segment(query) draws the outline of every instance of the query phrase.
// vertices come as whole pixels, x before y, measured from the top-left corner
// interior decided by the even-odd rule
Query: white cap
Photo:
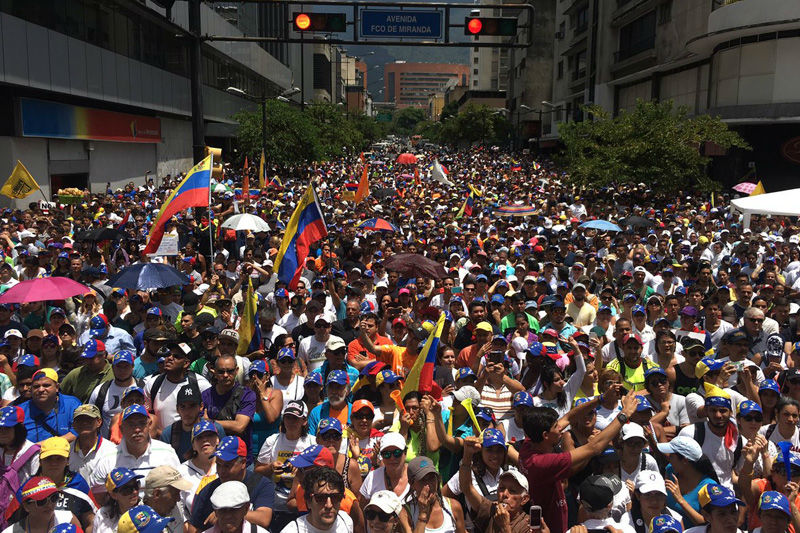
[[[636,476],[635,483],[635,488],[641,493],[645,493],[658,492],[666,496],[667,495],[664,478],[662,476],[658,471],[647,470],[643,470]]]
[[[509,470],[502,472],[500,476],[500,479],[505,476],[509,476],[514,478],[527,493],[529,490],[529,484],[527,478],[519,471],[514,468],[509,468]]]
[[[380,280],[382,281],[378,281],[375,285],[376,288],[388,288],[388,284],[386,281]]]
[[[216,488],[212,494],[210,499],[213,509],[238,508],[250,503],[250,497],[246,485],[239,481],[229,481],[221,484]]]
[[[480,394],[475,387],[468,385],[464,386],[453,392],[453,397],[456,402],[461,402],[468,398],[471,398],[473,402],[473,408],[479,402],[481,397]]]
[[[638,266],[634,268],[634,272],[642,272],[647,273],[647,270],[642,266]]]
[[[370,499],[366,507],[375,506],[385,513],[399,515],[402,508],[402,503],[399,497],[394,492],[387,490],[381,490],[374,493]]]
[[[660,452],[664,454],[676,454],[681,455],[691,461],[698,461],[703,455],[702,449],[698,442],[687,436],[679,436],[674,437],[669,443],[658,443],[657,447]]]
[[[332,313],[328,312],[325,312],[321,314],[316,316],[314,320],[315,323],[320,320],[324,320],[328,325],[332,324],[336,322],[336,318]]]
[[[383,435],[380,439],[380,451],[384,451],[386,449],[391,447],[395,447],[399,449],[405,450],[407,446],[406,440],[400,433],[394,432],[390,432]]]
[[[15,336],[20,338],[24,338],[21,332],[17,329],[10,329],[5,332],[4,338],[8,339],[10,337]]]
[[[525,338],[521,337],[517,337],[512,340],[511,345],[517,356],[519,358],[524,360],[526,357],[526,353],[528,349],[528,343]]]
[[[632,438],[640,438],[646,440],[644,432],[642,426],[636,423],[626,423],[622,428],[622,433],[621,431],[623,441],[628,440]]]

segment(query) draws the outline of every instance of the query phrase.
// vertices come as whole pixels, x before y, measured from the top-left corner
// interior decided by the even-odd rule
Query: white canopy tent
[[[731,205],[738,211],[744,214],[743,227],[747,228],[750,224],[750,218],[752,214],[793,216],[800,216],[800,188],[745,197],[732,200]]]

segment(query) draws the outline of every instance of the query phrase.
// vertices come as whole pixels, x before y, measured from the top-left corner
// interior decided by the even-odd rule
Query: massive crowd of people
[[[150,226],[179,176],[85,196],[84,204],[42,205],[0,213],[0,291],[25,280],[62,275],[87,285],[86,293],[60,301],[0,304],[0,511],[0,527],[11,533],[283,532],[288,533],[595,533],[710,533],[799,531],[798,492],[800,473],[800,231],[793,219],[755,217],[746,228],[726,199],[649,190],[646,184],[580,189],[549,162],[487,148],[423,155],[417,167],[394,164],[393,152],[271,172],[265,189],[252,176],[249,197],[241,195],[242,176],[228,165],[209,206],[183,212],[165,226],[180,241],[178,256],[152,257],[142,254]],[[316,187],[329,236],[313,244],[295,287],[272,273],[292,210],[308,186]],[[167,262],[186,274],[189,284],[155,290],[124,289],[108,282],[117,272],[139,262]],[[411,391],[404,384],[440,316],[445,315],[431,386]],[[249,286],[258,294],[258,340],[243,351],[241,323]],[[268,232],[228,231],[219,224],[237,212],[258,214],[271,227]],[[418,254],[442,267],[436,277],[416,268],[393,269],[392,257],[401,253]],[[371,194],[359,204],[346,200],[344,183],[357,182],[367,164]],[[445,165],[447,176],[428,177],[434,156]],[[87,237],[87,230],[105,229],[104,240]],[[392,225],[377,231],[375,217]]]

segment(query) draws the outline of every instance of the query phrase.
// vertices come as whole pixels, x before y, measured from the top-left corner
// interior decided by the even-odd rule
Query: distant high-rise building
[[[468,86],[470,75],[468,65],[439,63],[412,63],[399,61],[384,65],[384,79],[385,101],[395,103],[397,108],[412,106],[427,107],[430,94],[443,91],[449,81],[456,80],[458,85]]]

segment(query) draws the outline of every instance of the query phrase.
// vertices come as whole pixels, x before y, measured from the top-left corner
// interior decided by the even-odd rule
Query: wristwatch
[[[623,413],[619,413],[616,418],[622,425],[624,425],[629,421],[629,417]]]

